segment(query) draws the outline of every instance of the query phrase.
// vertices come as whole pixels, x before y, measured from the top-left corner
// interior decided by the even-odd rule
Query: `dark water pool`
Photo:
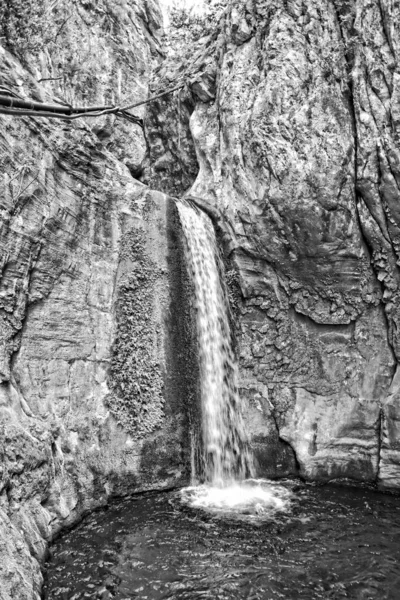
[[[400,498],[366,490],[333,486],[315,487],[300,484],[293,487],[294,494],[289,511],[266,519],[242,520],[215,515],[182,505],[178,492],[145,495],[115,503],[108,510],[91,515],[75,529],[62,537],[52,546],[52,557],[48,564],[44,599],[70,600],[86,599],[117,600],[146,599],[150,600],[173,599],[252,600],[263,599],[400,599]]]

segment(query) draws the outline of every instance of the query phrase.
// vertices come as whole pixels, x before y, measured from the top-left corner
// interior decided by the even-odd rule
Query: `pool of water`
[[[51,558],[46,567],[45,599],[77,600],[84,599],[118,600],[205,599],[219,600],[318,599],[400,599],[400,498],[363,489],[333,486],[316,487],[300,483],[287,482],[284,509],[236,514],[222,509],[209,511],[188,501],[187,494],[180,491],[146,494],[113,503],[107,510],[92,514],[73,530],[60,537],[51,547]]]

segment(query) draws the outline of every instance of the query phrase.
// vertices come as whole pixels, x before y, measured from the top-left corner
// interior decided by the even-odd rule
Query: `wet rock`
[[[42,577],[40,569],[49,541],[59,530],[76,522],[87,512],[106,503],[112,495],[175,485],[187,477],[187,427],[183,399],[189,396],[187,370],[191,357],[190,350],[183,356],[181,348],[189,345],[182,328],[177,334],[176,315],[184,316],[186,310],[181,278],[180,239],[173,201],[163,194],[151,191],[132,177],[143,161],[146,144],[141,127],[108,116],[65,122],[48,119],[18,118],[0,115],[1,220],[0,342],[0,600],[39,599]],[[2,73],[0,83],[24,97],[35,97],[52,102],[65,97],[76,105],[122,103],[144,100],[148,92],[149,69],[160,43],[154,35],[161,22],[158,7],[151,1],[120,5],[106,1],[101,7],[93,4],[45,3],[51,15],[48,32],[39,29],[38,46],[15,48],[9,40],[0,50]],[[34,31],[44,25],[33,8],[26,10]],[[150,444],[156,444],[159,454],[151,457],[144,449]],[[11,10],[7,27],[16,27]]]
[[[229,270],[234,270],[242,294],[235,306],[237,347],[241,368],[241,388],[248,428],[259,457],[271,456],[270,464],[262,457],[260,473],[273,473],[280,456],[292,450],[292,472],[317,480],[346,477],[379,482],[381,486],[400,487],[397,416],[397,385],[391,385],[398,361],[398,201],[398,72],[399,8],[385,2],[375,5],[363,1],[287,2],[278,1],[265,5],[241,2],[225,12],[209,37],[191,44],[193,57],[200,57],[198,63],[182,60],[176,70],[183,77],[203,76],[205,65],[216,59],[216,101],[196,100],[189,124],[196,151],[199,172],[188,194],[219,215],[216,221]],[[153,123],[162,139],[164,129]],[[182,163],[188,168],[187,154]]]
[[[373,481],[386,488],[400,488],[400,450],[398,369],[399,349],[399,133],[400,115],[399,6],[388,2],[324,0],[266,3],[242,2],[220,12],[220,19],[181,33],[175,50],[155,72],[151,93],[181,85],[181,89],[148,105],[145,137],[140,127],[107,117],[64,124],[49,120],[0,117],[1,216],[0,349],[0,435],[2,456],[0,485],[1,591],[5,599],[38,598],[41,577],[38,565],[53,534],[114,495],[182,482],[188,462],[185,403],[195,405],[195,359],[180,261],[180,242],[172,202],[163,195],[189,192],[214,220],[226,261],[241,376],[240,385],[246,420],[261,474],[276,477],[299,473],[306,479],[320,481],[340,478]],[[159,10],[153,1],[135,3],[52,3],[50,19],[42,19],[47,2],[26,8],[26,19],[15,19],[14,8],[6,18],[0,6],[2,84],[23,97],[77,104],[137,103],[147,95],[150,69],[161,58]],[[150,192],[137,178],[162,192]]]

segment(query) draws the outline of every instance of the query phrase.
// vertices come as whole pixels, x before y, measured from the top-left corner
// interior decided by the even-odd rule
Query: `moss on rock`
[[[126,235],[122,243],[121,254],[125,261],[131,265],[129,271],[120,281],[116,308],[117,330],[111,363],[110,389],[111,393],[107,399],[107,405],[119,424],[127,431],[141,437],[161,424],[163,417],[163,378],[157,354],[157,331],[154,326],[152,301],[155,291],[155,283],[160,275],[160,269],[148,256],[145,249],[145,234],[143,230],[132,229]]]

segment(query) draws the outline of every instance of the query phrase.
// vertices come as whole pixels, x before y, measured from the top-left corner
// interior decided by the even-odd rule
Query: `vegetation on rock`
[[[163,416],[163,381],[160,365],[154,357],[154,349],[160,332],[154,331],[153,310],[151,300],[155,292],[154,285],[160,273],[156,266],[146,254],[144,232],[137,229],[133,229],[124,236],[121,248],[121,260],[130,261],[133,266],[131,272],[119,283],[116,311],[117,329],[111,362],[110,385],[112,392],[106,399],[107,405],[119,424],[128,432],[141,437],[161,424]]]

